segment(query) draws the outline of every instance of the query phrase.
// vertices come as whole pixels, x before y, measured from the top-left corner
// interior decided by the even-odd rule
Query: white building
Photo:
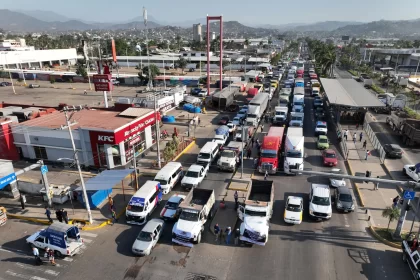
[[[201,42],[202,40],[202,27],[201,23],[197,24],[193,24],[193,39],[194,41],[198,41]]]
[[[27,46],[26,43],[25,39],[21,38],[20,38],[16,40],[8,39],[10,40],[4,40],[1,42],[0,43],[0,51],[27,51],[34,50],[34,47],[32,46]]]
[[[72,48],[73,49],[64,49],[42,50],[13,51],[0,51],[0,65],[4,68],[12,68],[10,69],[18,68],[43,67],[45,64],[54,65],[58,64],[61,65],[65,64],[72,65],[76,64],[78,58],[77,54],[76,49]]]

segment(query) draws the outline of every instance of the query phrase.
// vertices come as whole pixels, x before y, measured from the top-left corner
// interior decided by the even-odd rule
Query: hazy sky
[[[1,9],[48,10],[71,17],[91,21],[124,21],[142,15],[142,6],[146,7],[149,14],[161,21],[172,22],[179,22],[203,18],[208,14],[216,16],[221,15],[225,16],[226,20],[236,20],[243,23],[264,24],[279,24],[303,22],[313,22],[330,20],[349,21],[371,21],[383,19],[390,20],[396,20],[420,18],[420,0],[406,0],[402,1],[390,0],[375,1],[371,0],[302,0],[298,1],[274,0],[257,1],[245,0],[212,0],[208,1],[192,0],[171,1],[167,0],[122,0],[118,1],[104,0],[79,0],[63,1],[41,0],[27,0],[11,1],[1,0]]]

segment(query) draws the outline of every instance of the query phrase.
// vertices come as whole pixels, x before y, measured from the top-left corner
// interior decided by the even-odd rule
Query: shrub
[[[412,118],[420,120],[420,114],[413,110],[407,107],[406,108],[405,106],[404,111],[408,114],[409,118]]]
[[[348,70],[349,73],[353,75],[351,76],[358,76],[358,72],[354,70]]]
[[[372,85],[371,88],[371,89],[377,93],[377,94],[381,94],[385,92],[385,91],[376,85]]]
[[[50,83],[53,84],[55,83],[55,79],[54,78],[50,78]]]

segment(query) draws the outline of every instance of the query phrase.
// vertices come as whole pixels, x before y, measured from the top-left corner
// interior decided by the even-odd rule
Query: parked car
[[[286,223],[295,224],[301,224],[302,220],[303,212],[303,198],[301,197],[293,196],[289,196],[287,199],[284,214],[284,220]]]
[[[402,157],[403,152],[402,148],[398,145],[394,144],[387,144],[383,146],[385,152],[387,157],[392,158],[397,158],[401,159]]]
[[[323,163],[326,166],[336,166],[338,163],[337,156],[335,151],[331,149],[327,149],[322,153]]]
[[[345,187],[337,187],[335,191],[335,195],[334,197],[337,211],[341,211],[346,213],[349,212],[353,212],[355,208],[354,200],[351,192],[349,188]]]
[[[29,84],[29,86],[27,87],[32,88],[40,88],[40,85],[38,84]]]
[[[237,113],[237,117],[238,117],[243,120],[244,119],[245,119],[247,114],[247,110],[242,109]]]
[[[222,125],[226,125],[230,120],[229,116],[222,116],[220,120],[219,119],[219,124]]]
[[[132,251],[134,254],[143,256],[150,255],[152,249],[154,248],[162,234],[164,226],[164,221],[160,219],[151,219],[143,228],[137,237],[132,247]]]
[[[1,81],[0,86],[10,86],[13,84],[10,82],[2,82]]]
[[[160,215],[161,218],[166,221],[171,220],[175,220],[178,218],[181,209],[179,207],[180,203],[185,199],[185,195],[182,195],[176,194],[172,196],[168,199],[168,200],[161,212]]]

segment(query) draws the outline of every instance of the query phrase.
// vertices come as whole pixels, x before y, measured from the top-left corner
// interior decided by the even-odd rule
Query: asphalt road
[[[401,253],[377,242],[366,232],[366,215],[359,209],[349,214],[339,214],[334,211],[331,220],[322,222],[315,222],[309,219],[308,209],[308,194],[311,182],[327,183],[323,178],[300,175],[296,176],[275,175],[269,177],[274,181],[275,187],[274,215],[271,222],[271,228],[267,246],[238,247],[215,244],[213,235],[206,229],[202,243],[191,249],[170,244],[172,224],[167,224],[163,236],[149,257],[134,257],[131,252],[131,245],[142,227],[127,225],[122,217],[116,225],[106,227],[96,232],[86,232],[84,238],[89,240],[82,254],[71,258],[57,260],[58,268],[49,265],[35,266],[24,241],[25,237],[41,227],[24,223],[14,222],[8,224],[14,232],[3,245],[9,249],[0,248],[0,279],[12,280],[17,279],[44,280],[60,279],[64,280],[83,279],[243,279],[323,279],[410,279],[409,269],[401,261]],[[327,170],[331,168],[322,166],[321,152],[315,148],[314,123],[312,111],[312,98],[307,97],[305,101],[305,119],[304,126],[306,162],[305,167],[314,170]],[[295,226],[286,225],[283,221],[284,200],[290,195],[300,195],[305,199],[303,224]],[[225,188],[232,173],[219,172],[213,168],[200,187],[214,189],[217,198]],[[335,150],[334,133],[330,132],[329,136]],[[164,202],[152,215],[157,217]],[[339,168],[346,170],[339,154],[340,160]],[[193,155],[181,161],[193,161]],[[184,193],[177,186],[175,192]],[[206,140],[203,134],[201,142]],[[150,179],[142,176],[142,180]]]

